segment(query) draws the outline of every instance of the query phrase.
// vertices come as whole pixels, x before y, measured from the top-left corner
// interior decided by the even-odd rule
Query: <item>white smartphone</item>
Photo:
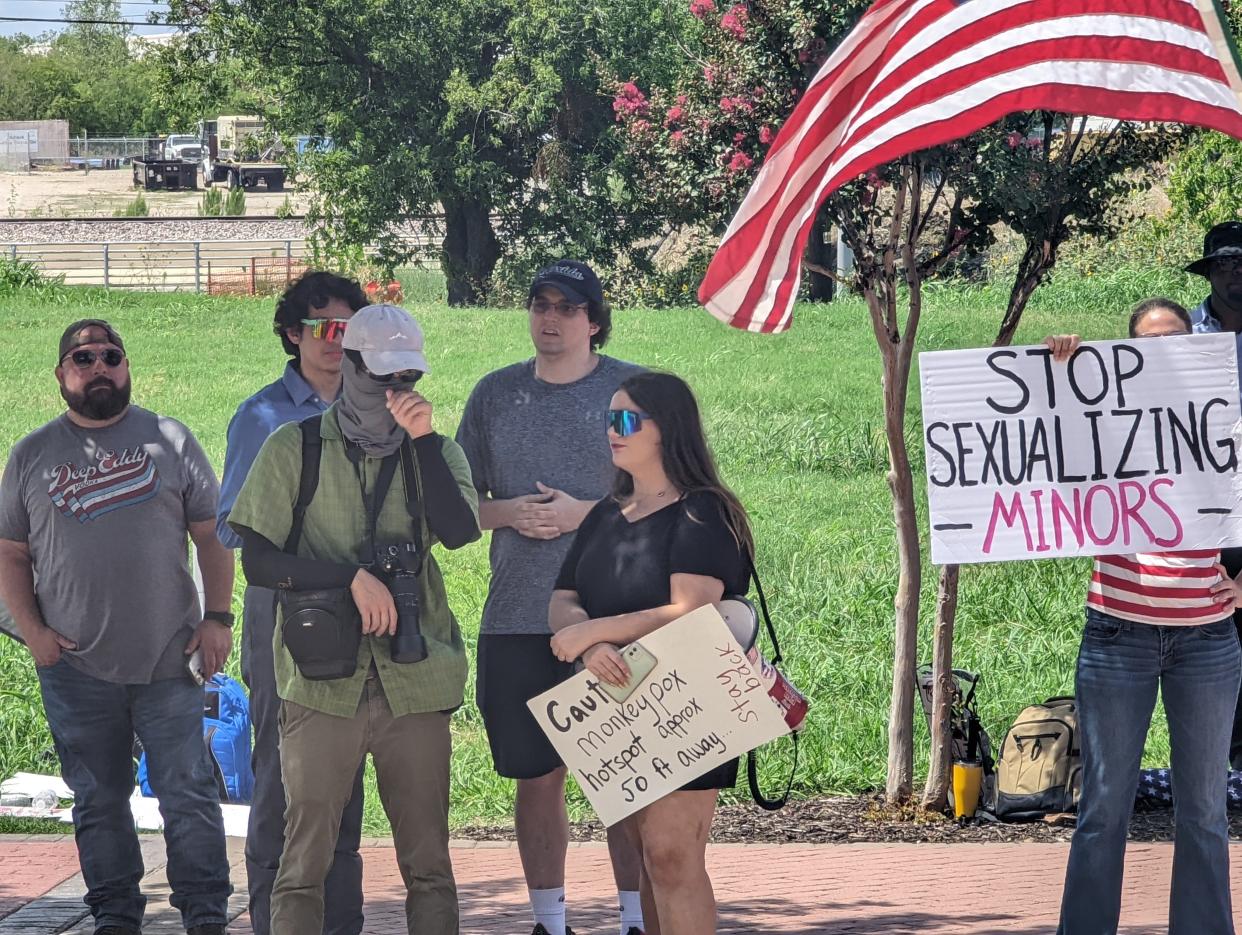
[[[196,649],[187,661],[186,666],[190,675],[198,685],[202,686],[205,682],[203,674],[202,653],[201,649]]]
[[[657,664],[657,658],[637,641],[622,648],[620,654],[630,671],[630,677],[624,685],[618,686],[601,681],[600,687],[618,703],[623,703],[650,674]]]

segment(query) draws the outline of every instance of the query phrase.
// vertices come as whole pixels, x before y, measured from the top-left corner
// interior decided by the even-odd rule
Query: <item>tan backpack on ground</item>
[[[1050,698],[1042,704],[1028,706],[1018,716],[1002,742],[996,767],[997,776],[996,797],[993,811],[997,818],[1008,821],[1040,818],[1048,814],[1076,811],[1081,783],[1081,762],[1077,733],[1076,703],[1072,696]]]

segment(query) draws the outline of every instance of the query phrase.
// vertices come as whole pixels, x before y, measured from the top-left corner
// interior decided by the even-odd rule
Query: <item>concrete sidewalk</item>
[[[1068,849],[1065,844],[851,845],[711,845],[708,860],[720,908],[720,933],[775,932],[826,935],[1043,933],[1055,931],[1061,881]],[[59,932],[90,933],[72,838],[0,836],[0,935],[52,935]],[[531,930],[518,854],[511,843],[454,842],[453,857],[460,893],[463,935],[527,935]],[[1167,897],[1173,851],[1170,844],[1132,844],[1128,851],[1122,933],[1152,935],[1167,930]],[[614,890],[605,846],[588,844],[571,847],[567,885],[570,923],[580,935],[609,935],[618,931]],[[403,892],[390,843],[370,840],[364,844],[367,935],[404,935]],[[160,838],[143,836],[148,872],[143,884],[149,895],[147,935],[175,935],[183,930],[168,904]],[[248,935],[252,931],[244,910],[244,867],[239,839],[230,839],[234,886],[232,935]],[[1242,886],[1242,843],[1232,847],[1233,886]]]

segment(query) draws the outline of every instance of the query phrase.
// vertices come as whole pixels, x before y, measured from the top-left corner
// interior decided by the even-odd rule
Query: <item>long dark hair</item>
[[[753,557],[754,544],[746,512],[737,496],[721,481],[704,432],[698,404],[688,384],[678,376],[667,373],[648,371],[630,377],[619,387],[658,425],[661,436],[661,459],[665,474],[682,495],[704,492],[714,493],[719,500],[726,520],[739,546]],[[628,472],[618,469],[611,495],[618,500],[631,496],[634,490],[633,478]]]

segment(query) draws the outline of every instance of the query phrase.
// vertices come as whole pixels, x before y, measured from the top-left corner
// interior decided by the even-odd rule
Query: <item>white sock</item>
[[[628,935],[631,928],[642,930],[644,926],[640,895],[640,891],[619,891],[620,935]]]
[[[529,898],[536,924],[542,924],[550,935],[565,935],[565,923],[566,915],[564,887],[549,889],[528,889]]]

